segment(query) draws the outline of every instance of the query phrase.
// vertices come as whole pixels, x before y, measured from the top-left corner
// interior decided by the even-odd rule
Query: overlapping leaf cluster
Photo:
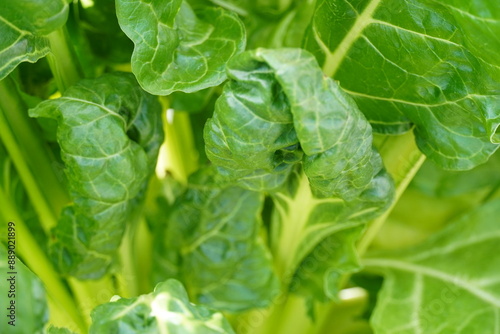
[[[111,0],[91,1],[7,0],[0,3],[0,193],[2,220],[15,220],[19,227],[18,278],[24,288],[18,292],[20,331],[32,333],[110,332],[139,333],[228,333],[281,334],[293,332],[318,333],[337,331],[342,334],[371,330],[377,333],[487,333],[500,329],[499,263],[493,255],[497,251],[500,180],[497,176],[500,112],[500,2],[483,0],[257,0]],[[88,292],[123,295],[99,306],[87,315]],[[168,137],[157,165],[164,127]],[[353,297],[343,289],[353,286],[361,295]],[[429,159],[418,173],[425,154]],[[220,312],[230,314],[231,325]],[[46,188],[54,181],[54,193]],[[85,285],[81,281],[102,278]]]

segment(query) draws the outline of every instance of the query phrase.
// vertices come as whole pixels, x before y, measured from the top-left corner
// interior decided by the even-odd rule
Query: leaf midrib
[[[326,76],[333,77],[345,57],[354,43],[360,36],[365,28],[372,22],[372,18],[375,11],[381,2],[383,0],[371,0],[360,15],[357,18],[352,27],[337,47],[333,53],[326,53],[325,62],[323,66],[323,71]]]

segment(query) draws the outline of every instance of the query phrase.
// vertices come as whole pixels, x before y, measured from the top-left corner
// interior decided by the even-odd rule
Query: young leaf
[[[139,87],[132,74],[115,73],[106,75],[94,80],[84,80],[67,90],[61,98],[45,101],[30,111],[30,116],[52,118],[58,121],[57,136],[73,202],[64,209],[55,232],[56,242],[53,248],[53,254],[62,272],[81,278],[97,278],[103,275],[111,262],[111,258],[119,244],[125,227],[125,223],[138,197],[144,190],[149,176],[153,171],[160,144],[163,138],[160,114],[161,108],[157,99],[146,93]]]
[[[494,200],[465,215],[419,246],[403,251],[374,254],[365,260],[364,264],[367,268],[382,271],[385,275],[385,282],[371,321],[376,333],[384,333],[391,331],[410,333],[476,333],[494,329],[499,327],[500,291],[499,258],[494,256],[500,238],[498,220],[500,213],[500,200]]]
[[[207,156],[223,173],[248,188],[256,190],[270,190],[283,184],[295,164],[302,162],[314,194],[320,197],[336,196],[348,200],[357,197],[382,167],[380,156],[372,148],[371,127],[350,97],[342,91],[334,81],[323,76],[314,57],[301,49],[284,49],[272,50],[258,49],[236,56],[228,65],[228,73],[232,80],[225,85],[223,93],[217,102],[213,118],[208,121],[205,128],[205,136]]]
[[[457,170],[468,169],[485,162],[498,147],[499,142],[497,131],[499,125],[498,110],[500,103],[500,83],[499,79],[500,51],[498,39],[500,32],[500,2],[477,1],[472,4],[468,1],[392,0],[388,1],[372,0],[367,2],[330,0],[319,0],[310,30],[305,40],[305,48],[315,54],[325,73],[339,81],[341,85],[353,98],[377,131],[385,133],[400,133],[408,130],[415,124],[415,133],[419,147],[426,155],[444,168]]]
[[[279,289],[279,283],[273,271],[269,252],[260,239],[259,232],[261,225],[260,217],[263,201],[261,194],[236,187],[217,183],[211,170],[202,170],[191,177],[187,191],[177,199],[169,213],[167,224],[156,235],[156,258],[163,259],[157,262],[156,277],[160,280],[170,277],[182,280],[190,293],[198,302],[219,310],[233,312],[268,306]]]
[[[49,41],[46,36],[62,26],[66,22],[68,14],[68,6],[66,0],[2,0],[0,4],[0,49],[0,81],[4,78],[20,63],[26,61],[31,62],[35,62],[49,53]]]
[[[188,333],[211,334],[234,334],[233,330],[221,313],[215,313],[202,306],[197,306],[190,303],[186,291],[180,282],[171,279],[157,285],[152,293],[129,299],[122,298],[99,306],[93,310],[91,315],[93,322],[89,330],[89,334],[114,333],[146,333],[151,334],[158,333],[181,334]]]
[[[135,47],[131,62],[133,71],[142,87],[150,93],[158,95],[168,95],[175,91],[192,92],[218,85],[226,79],[225,64],[232,56],[244,49],[245,45],[245,31],[243,25],[236,15],[220,8],[212,8],[208,7],[195,13],[186,1],[180,0],[160,0],[146,1],[116,0],[118,21],[122,29],[134,43]]]

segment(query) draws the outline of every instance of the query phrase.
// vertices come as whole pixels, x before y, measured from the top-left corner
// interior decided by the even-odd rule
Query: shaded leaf
[[[163,229],[157,232],[155,251],[159,260],[156,264],[156,279],[161,280],[170,277],[182,280],[190,293],[198,302],[219,310],[228,311],[243,311],[252,308],[268,306],[279,290],[278,281],[273,271],[271,257],[259,236],[261,221],[260,217],[263,203],[262,195],[238,187],[217,183],[211,170],[202,170],[190,177],[188,189],[185,193],[177,198],[169,213],[167,222]]]

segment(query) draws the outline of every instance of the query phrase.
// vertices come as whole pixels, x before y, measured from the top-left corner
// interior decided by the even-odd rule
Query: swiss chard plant
[[[1,0],[0,5],[0,243],[1,333],[60,333],[289,334],[500,333],[500,153],[495,153],[500,144],[500,1],[487,0]]]

